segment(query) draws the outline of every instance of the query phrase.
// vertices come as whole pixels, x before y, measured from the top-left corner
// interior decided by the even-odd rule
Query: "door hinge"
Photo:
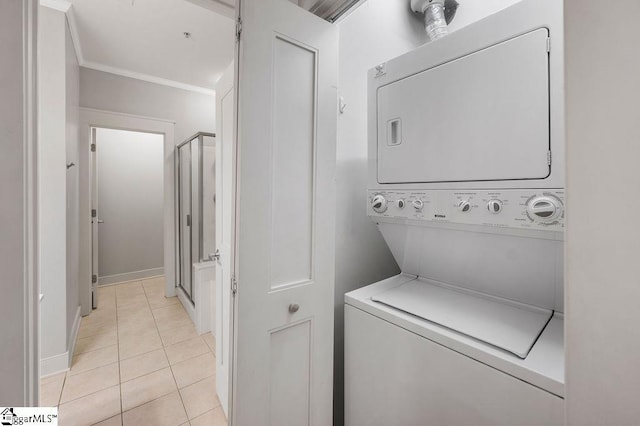
[[[237,292],[237,281],[235,277],[235,274],[232,274],[231,277],[231,288],[232,296],[235,297]]]
[[[549,36],[546,41],[546,46],[547,52],[550,52],[551,46],[551,40]]]
[[[97,283],[98,279],[97,275],[95,274],[93,274],[92,277],[92,282],[93,284]]]
[[[547,153],[547,164],[550,166],[552,163],[552,151],[549,150]]]
[[[96,145],[97,144],[93,143],[91,145],[91,152],[96,152]]]
[[[97,209],[92,209],[91,212],[91,216],[92,218],[96,218],[97,216]]]
[[[235,30],[236,34],[236,41],[238,41],[239,42],[241,38],[242,28],[242,20],[239,16],[236,22],[236,26]]]

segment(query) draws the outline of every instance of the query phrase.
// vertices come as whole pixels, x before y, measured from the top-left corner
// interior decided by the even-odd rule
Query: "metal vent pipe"
[[[453,19],[458,3],[452,0],[411,0],[411,9],[415,12],[424,14],[425,29],[431,41],[444,37],[448,34],[448,23]]]

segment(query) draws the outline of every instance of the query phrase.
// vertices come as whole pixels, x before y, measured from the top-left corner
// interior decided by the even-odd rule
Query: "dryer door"
[[[550,168],[547,155],[550,147],[549,124],[549,88],[548,29],[539,29],[410,76],[379,88],[377,95],[378,127],[378,182],[383,183],[412,183],[544,179],[550,174]]]

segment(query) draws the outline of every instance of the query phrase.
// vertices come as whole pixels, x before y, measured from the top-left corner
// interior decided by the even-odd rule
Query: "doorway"
[[[164,256],[163,195],[164,191],[163,170],[164,134],[105,128],[93,128],[91,132],[93,139],[91,147],[93,160],[92,227],[92,249],[93,280],[95,285],[105,285],[164,275]],[[98,294],[94,287],[92,304],[95,309],[98,305]]]

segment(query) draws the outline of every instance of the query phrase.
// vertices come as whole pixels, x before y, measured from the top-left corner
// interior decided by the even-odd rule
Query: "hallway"
[[[226,421],[215,392],[215,341],[210,332],[199,337],[191,320],[177,298],[166,298],[164,294],[165,278],[158,277],[99,288],[99,308],[82,319],[75,350],[72,368],[67,372],[45,378],[41,382],[41,406],[59,406],[60,424],[64,426],[79,425],[137,425],[142,424],[165,425],[203,425],[226,426]]]

